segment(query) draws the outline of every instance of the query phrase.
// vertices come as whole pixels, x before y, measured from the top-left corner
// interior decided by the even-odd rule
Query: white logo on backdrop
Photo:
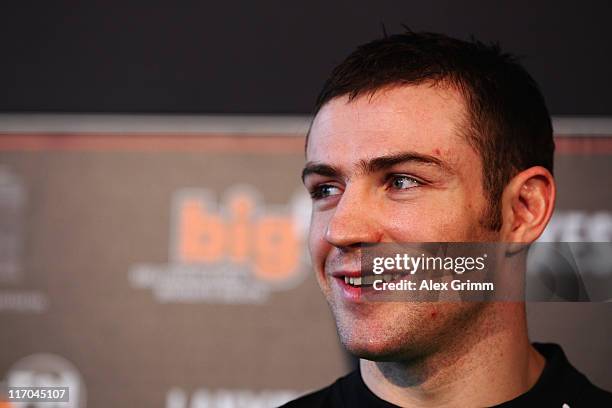
[[[610,251],[612,238],[612,213],[604,211],[590,213],[583,211],[561,211],[555,213],[546,229],[538,241],[530,251],[528,271],[531,277],[528,288],[534,299],[550,300],[612,301],[612,267]]]
[[[5,380],[7,387],[68,387],[69,393],[69,402],[48,402],[30,403],[26,406],[31,406],[45,408],[85,408],[86,404],[86,392],[84,383],[80,374],[75,366],[68,360],[58,355],[52,354],[35,354],[24,357],[13,364],[6,374]]]
[[[191,395],[181,388],[175,387],[168,391],[166,401],[166,408],[262,408],[277,407],[298,397],[300,393],[289,390],[266,390],[224,389],[212,390],[204,388],[200,388],[194,391]]]

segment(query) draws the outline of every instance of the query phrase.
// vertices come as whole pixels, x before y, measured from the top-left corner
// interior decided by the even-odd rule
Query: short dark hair
[[[489,210],[484,222],[488,228],[499,230],[502,224],[500,200],[505,187],[512,177],[521,171],[533,166],[542,166],[553,172],[554,141],[550,116],[543,97],[536,82],[520,64],[515,56],[502,52],[498,44],[488,45],[476,40],[464,41],[441,34],[408,30],[404,33],[388,36],[360,46],[332,71],[316,101],[314,115],[331,99],[348,95],[350,101],[363,94],[370,94],[387,87],[428,83],[451,86],[458,90],[464,98],[468,112],[463,133],[467,140],[482,157],[484,187],[489,197]]]

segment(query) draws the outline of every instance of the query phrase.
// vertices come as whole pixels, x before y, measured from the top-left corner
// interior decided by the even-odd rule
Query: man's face
[[[425,85],[401,86],[380,90],[372,97],[365,95],[349,102],[347,97],[334,98],[318,112],[311,128],[307,150],[304,183],[313,197],[313,205],[309,241],[309,247],[318,282],[334,314],[341,340],[348,350],[361,357],[378,360],[415,357],[441,346],[479,314],[482,305],[465,303],[368,302],[354,294],[344,281],[343,275],[360,273],[360,245],[385,242],[462,242],[495,240],[495,234],[484,227],[482,221],[488,205],[483,187],[482,163],[480,157],[460,134],[467,115],[462,97],[454,89]]]

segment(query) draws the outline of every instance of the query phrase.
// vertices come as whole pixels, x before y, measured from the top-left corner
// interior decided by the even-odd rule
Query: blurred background
[[[505,50],[517,54],[541,87],[554,119],[557,152],[555,170],[560,189],[555,215],[542,240],[552,241],[609,241],[612,237],[612,103],[612,46],[609,24],[612,6],[609,1],[570,2],[410,1],[353,1],[327,2],[21,1],[0,5],[0,287],[0,381],[10,385],[70,385],[72,401],[61,407],[270,407],[332,382],[354,364],[339,346],[331,316],[312,275],[304,242],[311,205],[298,178],[303,164],[303,145],[314,100],[327,75],[356,45],[390,33],[402,32],[402,23],[413,29],[441,32],[464,39],[499,42]],[[531,339],[561,344],[575,366],[599,386],[612,390],[611,303],[547,303],[528,304]],[[605,283],[612,272],[599,270]]]

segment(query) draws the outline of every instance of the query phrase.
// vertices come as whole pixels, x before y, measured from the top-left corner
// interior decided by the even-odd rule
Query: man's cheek
[[[436,217],[431,211],[422,211],[415,209],[411,209],[411,211],[396,211],[391,214],[385,222],[384,229],[389,240],[396,242],[419,242],[430,241],[435,236],[440,236],[434,232],[438,229]]]
[[[313,215],[310,226],[309,230],[308,239],[308,245],[313,265],[317,265],[318,262],[324,255],[326,248],[329,244],[325,239],[325,224],[321,222],[320,218]]]
[[[321,214],[317,214],[317,216],[313,216],[309,232],[308,244],[315,276],[322,290],[325,292],[329,289],[326,280],[326,273],[325,269],[326,261],[332,249],[332,245],[326,240],[325,236],[327,229],[327,222]]]
[[[472,215],[467,213],[462,213],[457,210],[456,201],[451,197],[447,197],[439,202],[434,202],[407,210],[394,212],[394,216],[390,217],[385,229],[393,242],[414,242],[453,241],[461,238],[465,233],[466,225],[471,222]]]

